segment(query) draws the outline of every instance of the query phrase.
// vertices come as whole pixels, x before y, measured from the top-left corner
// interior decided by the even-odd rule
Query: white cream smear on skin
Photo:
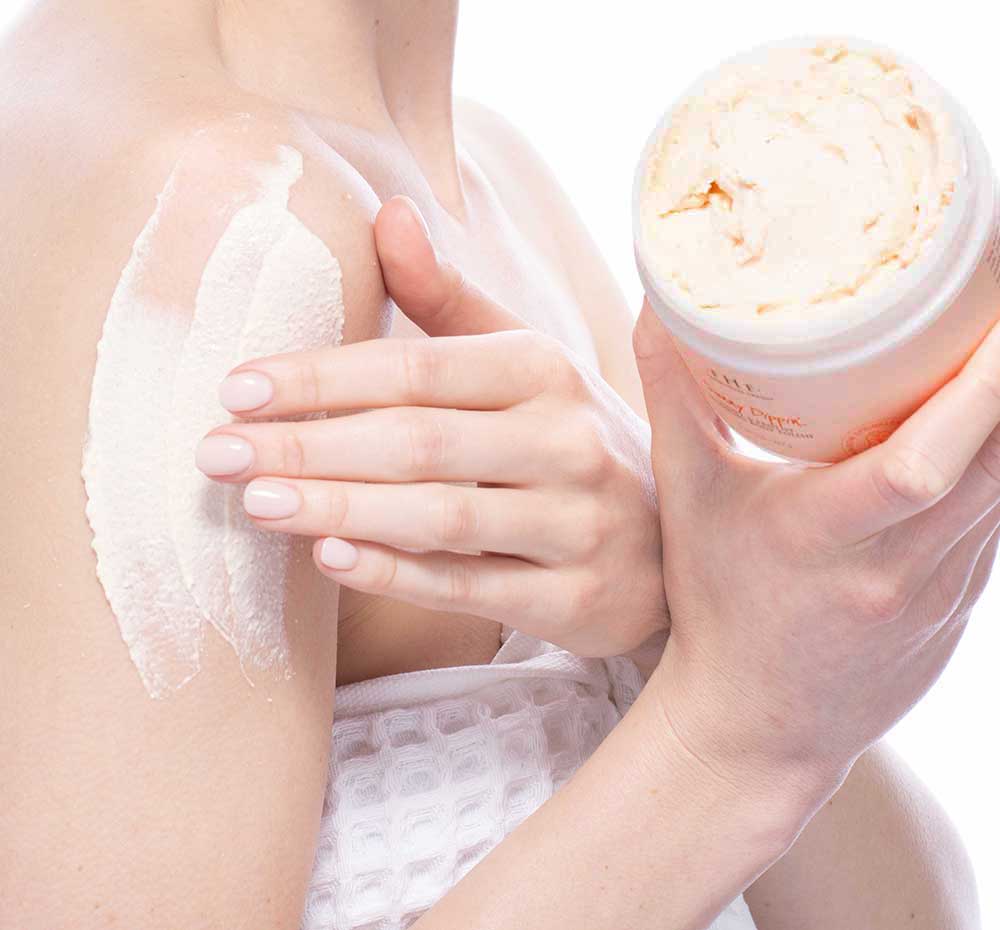
[[[156,210],[140,234],[112,298],[103,329],[93,381],[83,471],[99,577],[134,664],[149,695],[159,698],[184,685],[198,672],[206,623],[230,644],[243,669],[291,674],[284,625],[285,587],[293,540],[254,528],[241,505],[242,487],[215,483],[194,468],[195,447],[206,432],[231,420],[217,400],[218,384],[235,365],[260,356],[340,344],[344,312],[340,265],[324,244],[288,208],[290,189],[302,177],[303,161],[298,150],[282,144],[232,169],[236,185],[222,192],[206,187],[211,203],[199,203],[194,215],[230,217],[203,270],[193,301],[170,293],[169,272],[175,229],[163,230],[190,170],[180,162],[159,197]]]

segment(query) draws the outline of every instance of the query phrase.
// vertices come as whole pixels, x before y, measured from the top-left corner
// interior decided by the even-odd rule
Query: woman
[[[450,84],[455,3],[277,2],[57,0],[37,5],[7,39],[3,57],[3,226],[7,247],[3,477],[9,500],[4,546],[3,741],[0,780],[0,926],[294,927],[307,900],[317,926],[316,834],[337,832],[338,797],[327,794],[334,684],[380,689],[387,676],[430,669],[487,668],[518,634],[589,656],[616,656],[668,627],[664,586],[673,624],[666,650],[634,707],[560,792],[506,838],[491,836],[470,851],[479,865],[420,919],[419,926],[706,927],[745,887],[757,927],[976,927],[972,872],[946,819],[900,763],[873,743],[927,688],[949,656],[996,553],[996,343],[882,449],[821,473],[762,469],[727,453],[663,334],[644,312],[636,343],[653,429],[652,454],[630,347],[626,307],[562,195],[524,142],[489,112],[452,104]],[[247,362],[222,396],[236,412],[279,419],[294,413],[384,408],[307,427],[252,424],[214,432],[198,463],[217,479],[250,483],[246,507],[262,527],[334,541],[315,550],[323,572],[345,586],[336,626],[323,620],[335,591],[304,575],[288,627],[294,677],[249,688],[233,655],[207,641],[200,674],[165,701],[151,701],[141,687],[96,578],[78,470],[95,348],[114,285],[153,200],[194,134],[238,115],[304,153],[304,169],[289,206],[341,262],[348,347],[326,353]],[[346,863],[350,882],[330,888],[352,913],[325,926],[360,926],[417,916],[383,908],[386,866],[359,832],[364,864]],[[401,309],[430,334],[474,339],[377,342],[388,321],[385,287]],[[568,678],[609,717],[596,665],[569,665]],[[432,868],[412,868],[394,903],[423,886],[444,893]],[[177,275],[200,272],[198,253],[179,241],[170,255]],[[403,192],[417,203],[438,255],[405,202],[393,201],[370,234],[379,204]],[[62,402],[39,411],[40,370]],[[773,570],[763,579],[742,561],[747,545]],[[251,445],[251,465],[233,470],[235,440]],[[969,430],[955,438],[947,426],[961,408]]]

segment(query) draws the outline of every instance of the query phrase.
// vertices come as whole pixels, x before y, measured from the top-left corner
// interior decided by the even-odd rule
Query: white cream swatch
[[[138,238],[112,298],[98,350],[83,471],[100,580],[141,679],[151,697],[161,697],[186,683],[198,671],[205,624],[211,624],[234,650],[243,668],[289,672],[284,626],[285,583],[291,539],[257,530],[242,511],[241,488],[209,481],[194,466],[194,451],[203,434],[231,419],[217,402],[217,385],[234,365],[254,357],[340,343],[344,314],[340,264],[288,208],[289,192],[304,171],[301,153],[286,145],[270,147],[268,155],[235,165],[219,188],[205,188],[213,202],[192,205],[206,216],[230,217],[207,262],[194,298],[170,294],[169,264],[175,259],[177,230],[163,233],[163,215],[190,193],[180,187],[191,170],[180,163],[159,198],[157,208]]]

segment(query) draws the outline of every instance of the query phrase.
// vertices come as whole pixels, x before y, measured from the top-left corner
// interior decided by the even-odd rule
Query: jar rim
[[[728,65],[758,58],[772,48],[813,46],[828,39],[809,37],[770,42],[731,58],[702,75],[661,117],[643,150],[635,175],[633,190],[633,234],[639,274],[651,305],[675,336],[696,351],[720,362],[769,373],[794,374],[798,368],[811,371],[846,367],[884,352],[924,331],[947,309],[971,278],[987,246],[996,198],[988,152],[976,126],[955,99],[915,64],[891,52],[918,79],[928,82],[948,113],[959,150],[960,168],[953,198],[927,248],[910,266],[900,271],[888,288],[854,305],[848,315],[831,313],[808,318],[757,320],[723,314],[710,314],[696,305],[678,286],[657,274],[646,257],[641,210],[641,200],[651,158],[677,106],[694,95]],[[848,47],[887,51],[886,47],[861,40],[840,38]]]

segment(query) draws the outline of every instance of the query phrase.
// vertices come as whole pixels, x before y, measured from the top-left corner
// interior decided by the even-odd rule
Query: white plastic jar
[[[657,143],[670,124],[674,107],[663,116],[645,148],[636,175],[633,196],[635,250],[639,273],[650,304],[673,335],[690,371],[719,415],[734,431],[755,445],[788,459],[812,463],[836,462],[885,440],[895,428],[960,369],[1000,316],[1000,206],[994,172],[982,137],[963,109],[937,87],[951,120],[961,155],[954,195],[937,230],[918,259],[897,273],[890,286],[863,301],[851,314],[762,321],[708,311],[696,305],[688,294],[656,272],[641,220],[641,200]],[[687,101],[713,78],[716,69],[680,98]],[[733,61],[744,61],[768,53],[769,44]],[[775,45],[811,46],[818,40],[803,39]],[[876,47],[851,39],[849,47],[871,50]]]

